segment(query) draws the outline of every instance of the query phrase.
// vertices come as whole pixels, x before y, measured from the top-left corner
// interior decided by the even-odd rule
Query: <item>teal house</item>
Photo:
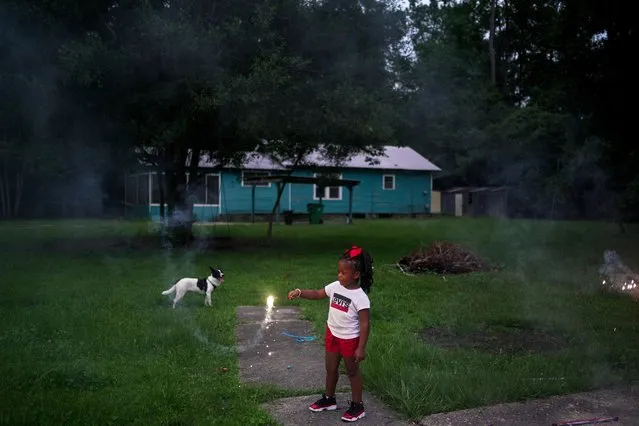
[[[285,183],[279,206],[279,212],[306,213],[308,203],[323,203],[325,215],[345,215],[349,213],[349,203],[354,215],[412,215],[430,213],[433,173],[441,170],[410,147],[386,146],[384,155],[374,158],[374,164],[364,155],[354,156],[336,167],[316,155],[309,156],[305,162],[306,166],[296,168],[291,175],[295,177],[324,177],[356,183],[350,190],[347,186],[333,186],[321,187],[312,183]],[[205,158],[200,160],[201,177],[196,182],[187,180],[196,221],[215,221],[224,218],[266,214],[271,212],[277,197],[278,183],[268,180],[290,173],[286,164],[279,164],[264,156],[250,155],[241,168],[213,169],[214,165]],[[129,214],[149,217],[154,220],[160,220],[160,192],[158,174],[154,172],[139,172],[127,176],[125,202]]]

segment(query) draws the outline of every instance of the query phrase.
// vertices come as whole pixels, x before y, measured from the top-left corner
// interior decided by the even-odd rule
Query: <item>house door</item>
[[[432,201],[430,207],[431,208],[430,213],[435,214],[440,214],[442,211],[442,201],[441,192],[437,191],[433,191],[431,194],[431,199]]]
[[[459,193],[458,193],[456,194],[455,195],[455,216],[462,216],[463,210],[463,194]]]

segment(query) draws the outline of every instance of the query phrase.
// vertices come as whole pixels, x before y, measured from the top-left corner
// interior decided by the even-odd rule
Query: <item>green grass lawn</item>
[[[153,230],[145,223],[103,221],[43,222],[9,222],[0,224],[0,323],[0,424],[272,424],[260,404],[292,393],[239,383],[234,343],[235,306],[264,304],[268,294],[276,295],[276,305],[299,305],[321,333],[327,313],[326,302],[286,301],[286,291],[295,288],[318,288],[335,279],[337,255],[353,243],[365,246],[374,256],[376,269],[371,301],[372,326],[367,359],[363,365],[365,387],[406,417],[419,418],[431,413],[586,390],[639,379],[639,305],[624,297],[601,294],[597,272],[604,248],[616,249],[631,268],[639,257],[638,228],[630,227],[627,235],[620,235],[613,224],[433,219],[397,221],[358,221],[356,225],[276,226],[274,246],[265,248],[250,242],[266,233],[264,224],[198,228],[198,234],[228,232],[245,243],[235,250],[171,250],[112,243],[116,237],[128,242]],[[470,332],[485,328],[513,330],[513,323],[565,336],[563,349],[545,353],[499,353],[468,349],[449,349],[423,343],[421,330],[430,327]],[[407,276],[392,267],[399,257],[438,239],[461,243],[503,268],[496,272],[442,277],[433,275]],[[180,277],[205,275],[210,264],[224,269],[226,282],[213,296],[213,308],[203,308],[203,297],[191,293],[176,311],[160,293]]]

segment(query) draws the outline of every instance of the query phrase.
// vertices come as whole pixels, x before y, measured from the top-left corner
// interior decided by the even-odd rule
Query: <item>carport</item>
[[[281,192],[286,184],[306,184],[317,185],[321,190],[322,195],[326,187],[334,187],[338,186],[348,188],[349,205],[348,212],[348,223],[352,225],[353,188],[361,183],[360,181],[352,180],[339,179],[321,176],[317,177],[308,177],[285,175],[274,175],[272,176],[258,176],[245,178],[245,183],[252,185],[252,221],[254,221],[255,215],[255,190],[257,184],[274,183],[277,185],[277,194]],[[279,224],[279,205],[280,199],[278,199],[275,207],[276,215],[276,220]],[[321,195],[318,203],[323,204],[322,196]]]

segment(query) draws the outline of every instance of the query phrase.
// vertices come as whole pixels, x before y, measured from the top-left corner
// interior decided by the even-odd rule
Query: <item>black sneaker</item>
[[[351,401],[350,404],[350,408],[342,415],[341,420],[348,422],[354,422],[360,419],[365,417],[365,412],[363,403],[358,403]]]
[[[328,411],[337,409],[336,399],[335,396],[329,398],[324,394],[322,394],[322,398],[317,401],[308,407],[312,412],[319,412],[328,410]]]

